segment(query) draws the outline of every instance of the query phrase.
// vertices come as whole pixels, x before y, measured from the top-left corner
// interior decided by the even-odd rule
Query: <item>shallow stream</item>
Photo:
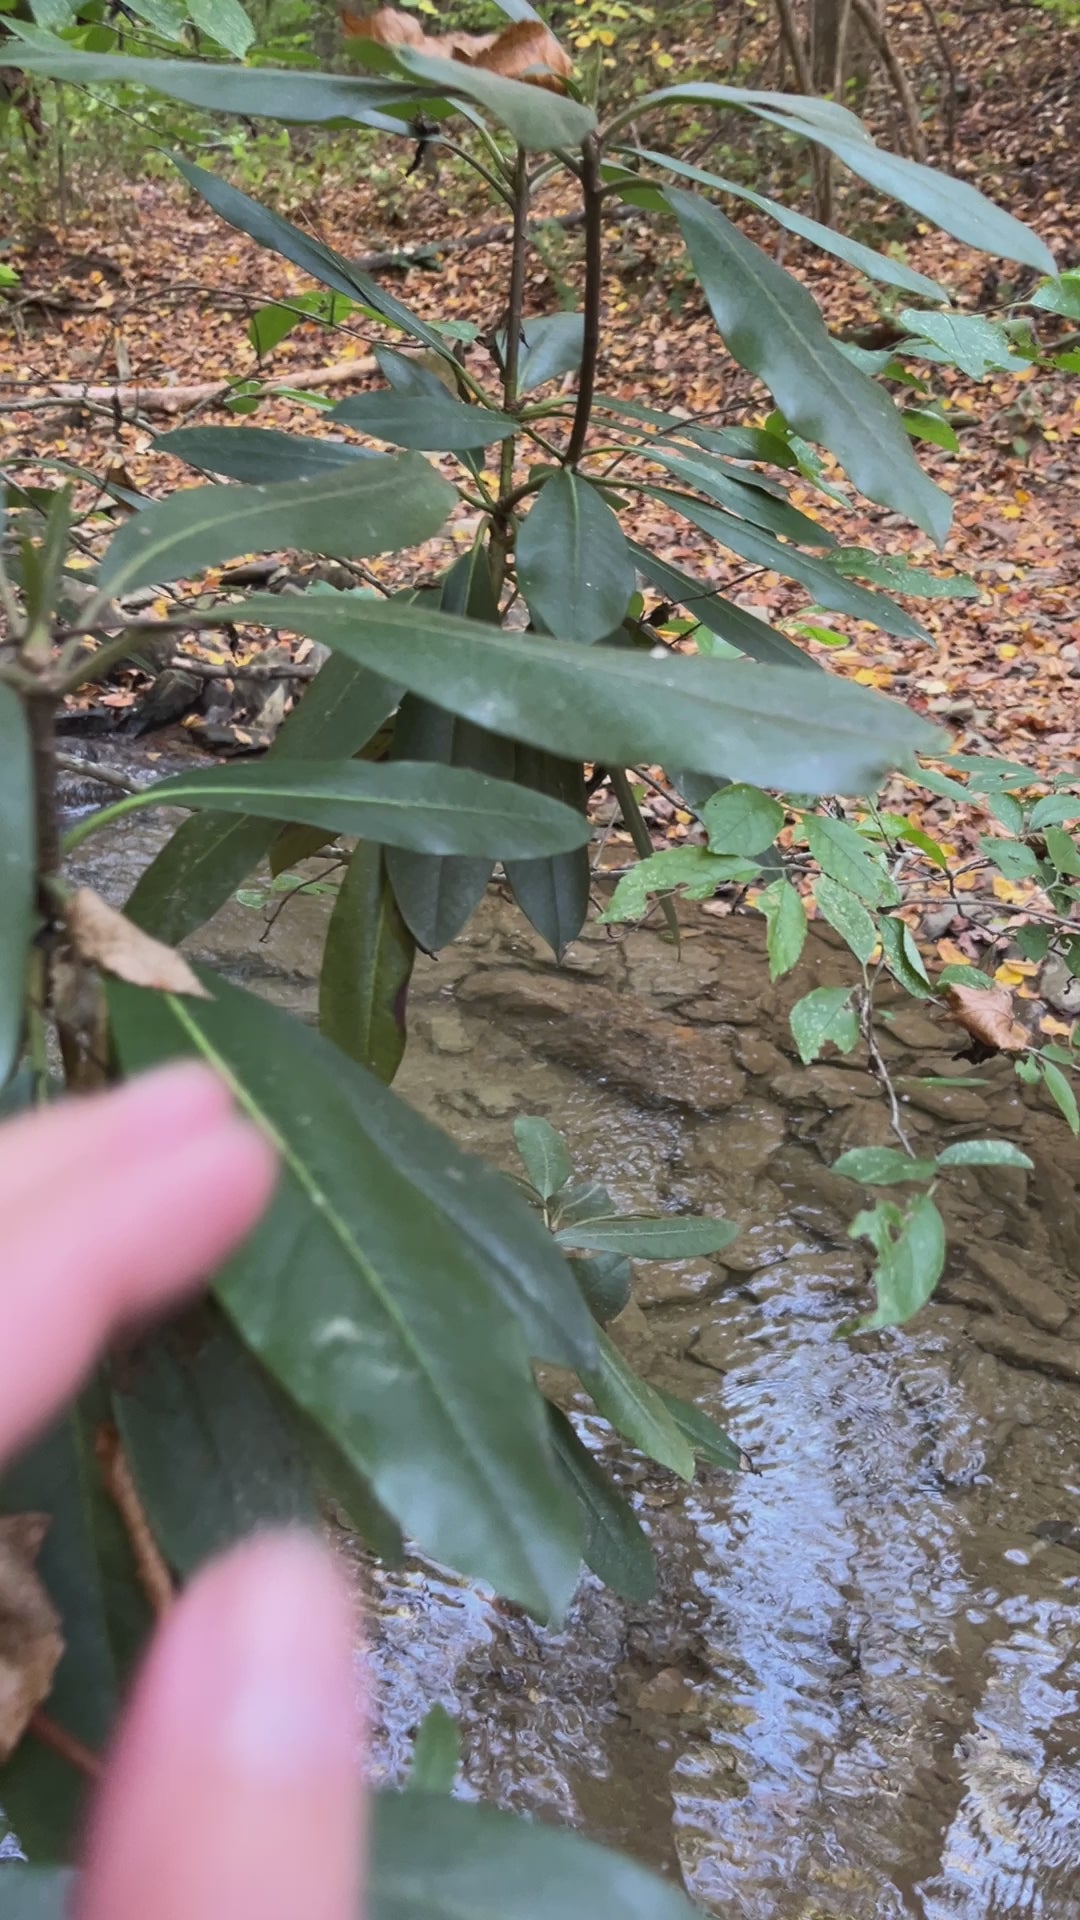
[[[1030,1152],[1037,1170],[967,1170],[951,1175],[945,1203],[953,1252],[941,1293],[910,1330],[837,1341],[836,1325],[866,1300],[867,1263],[845,1234],[859,1195],[827,1167],[844,1147],[888,1139],[883,1103],[857,1059],[800,1068],[787,1034],[787,1007],[811,985],[849,979],[848,964],[829,938],[815,938],[793,984],[770,988],[755,922],[688,912],[680,956],[654,933],[588,929],[560,971],[509,902],[494,890],[464,939],[438,961],[421,961],[411,994],[410,1045],[398,1089],[463,1143],[511,1169],[513,1116],[542,1113],[567,1134],[580,1176],[604,1181],[626,1208],[723,1211],[744,1228],[723,1259],[638,1267],[635,1299],[614,1330],[637,1366],[713,1413],[752,1454],[759,1471],[736,1478],[706,1470],[692,1490],[612,1449],[598,1420],[585,1430],[611,1457],[659,1553],[660,1591],[648,1606],[627,1606],[586,1578],[564,1629],[547,1632],[418,1561],[394,1576],[360,1569],[373,1594],[382,1703],[377,1764],[391,1778],[401,1773],[419,1718],[438,1699],[462,1717],[468,1790],[584,1828],[679,1878],[707,1912],[769,1920],[1080,1918],[1080,1216],[1076,1149],[1059,1118],[1016,1084],[1006,1061],[968,1070],[953,1058],[958,1033],[902,997],[884,1001],[880,1042],[895,1076],[971,1074],[971,1087],[945,1088],[900,1078],[909,1127],[926,1142],[1004,1131]],[[260,916],[233,904],[192,942],[200,957],[311,1018],[326,901],[298,898],[259,943]],[[87,878],[123,899],[157,832],[141,822],[84,850]]]

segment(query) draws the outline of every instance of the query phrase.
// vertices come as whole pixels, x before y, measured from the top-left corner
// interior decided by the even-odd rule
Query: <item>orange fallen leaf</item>
[[[947,990],[947,1001],[953,1015],[973,1038],[994,1050],[1006,1052],[1021,1052],[1030,1045],[1030,1037],[1026,1029],[1014,1018],[1012,995],[1005,986],[986,989],[951,984]]]
[[[175,949],[153,938],[88,887],[78,887],[67,904],[67,926],[77,955],[108,973],[137,986],[192,997],[211,998],[185,959]]]

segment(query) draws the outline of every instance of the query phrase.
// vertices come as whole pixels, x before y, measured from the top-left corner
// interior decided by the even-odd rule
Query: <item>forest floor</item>
[[[979,384],[934,368],[934,390],[961,425],[959,455],[921,448],[929,469],[956,501],[955,524],[943,554],[896,516],[862,504],[841,514],[808,488],[791,496],[855,543],[975,578],[979,599],[909,602],[932,636],[928,643],[901,642],[828,615],[851,643],[828,653],[830,669],[892,692],[947,724],[964,750],[996,752],[1057,774],[1075,760],[1080,729],[1080,382],[1075,375],[996,374]],[[5,256],[21,273],[0,334],[0,456],[5,466],[33,456],[75,463],[151,495],[191,481],[190,470],[154,449],[154,435],[184,421],[229,418],[217,403],[166,415],[103,402],[96,411],[47,405],[57,383],[154,387],[308,369],[369,352],[369,334],[300,325],[260,364],[246,334],[251,310],[304,288],[300,274],[221,224],[197,198],[167,181],[157,173],[99,190],[68,226],[41,227]],[[1065,268],[1080,261],[1080,30],[1013,0],[965,3],[944,14],[957,102],[951,159],[943,109],[926,120],[932,161],[976,182],[1039,230]],[[601,389],[663,407],[714,413],[715,423],[761,421],[768,396],[728,361],[670,230],[637,216],[611,228]],[[406,174],[411,152],[363,133],[370,167],[315,160],[316,142],[301,134],[291,167],[279,162],[253,191],[349,255],[483,229],[497,217],[456,163]],[[965,306],[999,314],[1034,278],[982,258],[851,187],[840,193],[840,225],[879,246],[900,240],[907,262],[948,285]],[[508,248],[496,242],[387,279],[421,314],[493,328],[500,322]],[[716,555],[696,532],[651,506],[633,530],[773,621],[791,620],[806,603],[803,591]],[[782,258],[811,287],[835,329],[879,325],[892,311],[888,297],[837,263],[788,238]],[[531,259],[527,310],[540,313],[574,301],[582,264],[576,235],[553,236]],[[941,50],[919,0],[888,8],[905,63],[926,97],[942,93]],[[658,60],[656,80],[687,70],[724,77],[725,40],[677,45],[671,15],[664,38],[642,41],[639,58]],[[762,190],[808,196],[790,174],[792,158],[730,115],[721,135],[740,144]],[[312,429],[312,410],[282,396],[262,399],[252,424]],[[899,141],[888,98],[873,91],[865,115],[883,145]],[[751,215],[743,226],[775,253],[777,231]],[[952,816],[948,831],[962,853],[973,824]],[[774,85],[778,75],[761,38],[760,79]],[[120,707],[135,697],[130,676],[108,695]],[[929,803],[928,823],[942,831],[942,802]],[[376,565],[389,581],[398,563]],[[565,196],[542,211],[566,211]]]

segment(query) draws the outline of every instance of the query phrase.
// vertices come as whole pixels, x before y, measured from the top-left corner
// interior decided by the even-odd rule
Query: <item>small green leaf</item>
[[[681,1432],[690,1443],[698,1457],[707,1463],[727,1471],[745,1471],[751,1468],[749,1456],[698,1406],[662,1389],[658,1389],[659,1396]]]
[[[686,1481],[692,1480],[694,1472],[693,1452],[657,1392],[636,1374],[604,1331],[598,1330],[598,1367],[579,1376],[601,1415],[624,1437],[658,1464],[669,1469]]]
[[[1060,275],[1044,280],[1030,297],[1030,305],[1059,314],[1070,320],[1080,321],[1080,272],[1066,271]]]
[[[33,932],[36,852],[34,781],[31,745],[22,702],[12,689],[0,683],[0,817],[4,821],[0,843],[0,1067],[0,1087],[6,1082],[17,1064],[21,1046],[30,940]]]
[[[1044,1058],[1038,1060],[1039,1071],[1048,1090],[1074,1135],[1080,1135],[1080,1112],[1073,1087],[1058,1066]]]
[[[878,1304],[872,1314],[863,1317],[843,1331],[861,1332],[905,1323],[913,1317],[931,1296],[943,1271],[946,1251],[945,1227],[935,1203],[924,1194],[903,1214],[893,1203],[881,1203],[871,1212],[860,1212],[849,1229],[851,1237],[870,1239],[879,1257],[873,1277]]]
[[[851,1003],[851,989],[822,987],[813,990],[796,1003],[790,1013],[790,1028],[804,1066],[810,1064],[818,1058],[826,1045],[831,1043],[844,1053],[852,1051],[859,1039],[859,1019]]]
[[[386,875],[381,846],[360,840],[351,856],[328,925],[319,982],[319,1027],[324,1036],[388,1084],[393,1080],[404,1052],[406,1038],[405,1005],[415,954],[415,943],[402,918]]]
[[[626,1599],[641,1602],[651,1599],[656,1587],[656,1569],[651,1547],[633,1512],[580,1439],[570,1420],[560,1409],[549,1405],[548,1412],[556,1458],[576,1499],[584,1520],[584,1561],[593,1573],[615,1592]]]
[[[892,915],[884,914],[878,920],[878,930],[886,966],[902,986],[916,998],[928,999],[933,997],[934,991],[913,934],[907,924]]]
[[[561,470],[546,481],[517,536],[516,551],[519,584],[532,614],[547,630],[589,645],[613,632],[621,624],[634,588],[634,571],[624,534],[615,515],[594,486],[573,471]]]
[[[862,835],[847,822],[824,815],[807,814],[802,824],[809,851],[824,873],[854,894],[868,906],[879,907],[895,904],[899,899],[898,890],[888,874],[880,857]]]
[[[938,359],[973,379],[980,380],[992,369],[1024,369],[1031,363],[1011,350],[1007,333],[982,315],[903,309],[898,316],[899,323],[919,338],[902,342],[898,351],[904,354],[922,351],[923,342],[930,342],[935,350],[933,354],[923,352],[923,357]]]
[[[767,947],[771,980],[775,981],[791,971],[801,956],[807,933],[807,917],[801,897],[788,880],[779,878],[764,889],[756,902],[767,922]]]
[[[717,1253],[732,1242],[739,1230],[737,1226],[728,1221],[697,1216],[649,1216],[615,1215],[607,1218],[595,1218],[560,1228],[556,1235],[558,1243],[588,1251],[617,1253],[627,1257],[658,1261],[677,1260]]]
[[[255,38],[255,30],[239,0],[185,0],[194,25],[241,61]]]
[[[428,1710],[415,1736],[407,1790],[448,1796],[453,1790],[461,1764],[461,1740],[458,1722],[441,1704],[436,1703]]]
[[[782,805],[758,788],[742,783],[735,783],[714,795],[707,803],[701,815],[712,853],[751,856],[762,852],[771,845],[784,825],[785,814]]]
[[[915,1159],[897,1149],[885,1147],[851,1149],[843,1154],[832,1164],[832,1171],[864,1185],[878,1186],[928,1181],[933,1178],[937,1167],[935,1161]]]
[[[606,911],[598,917],[600,924],[611,924],[642,917],[647,910],[650,895],[682,890],[688,899],[709,899],[721,885],[741,883],[756,877],[758,866],[737,856],[712,854],[705,848],[694,845],[668,848],[641,861],[619,879]]]
[[[931,408],[906,408],[902,414],[903,425],[911,438],[935,445],[953,454],[960,453],[960,442],[956,431],[944,416]]]
[[[1018,800],[1010,793],[1001,792],[989,795],[987,801],[987,809],[1012,835],[1021,835],[1024,827],[1024,809]]]
[[[868,963],[878,943],[877,929],[873,918],[853,892],[824,873],[815,883],[814,896],[818,907],[825,918],[841,934],[862,966]]]
[[[1068,794],[1049,794],[1037,801],[1030,814],[1029,827],[1032,831],[1038,831],[1050,825],[1061,826],[1080,817],[1080,797]]]
[[[531,1185],[542,1200],[553,1199],[572,1178],[573,1168],[564,1138],[548,1121],[538,1116],[522,1115],[514,1121],[514,1134],[517,1147]]]
[[[1032,1170],[1034,1165],[1030,1158],[1012,1143],[1000,1140],[965,1140],[952,1143],[937,1156],[937,1165],[942,1168],[960,1166],[1009,1166]]]
[[[1070,876],[1080,876],[1080,848],[1073,836],[1059,826],[1046,826],[1044,834],[1048,855],[1058,873]]]

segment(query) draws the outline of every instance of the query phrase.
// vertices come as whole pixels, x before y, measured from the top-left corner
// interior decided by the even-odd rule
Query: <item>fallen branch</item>
[[[148,387],[138,385],[86,386],[55,382],[50,389],[60,399],[71,404],[104,402],[124,410],[175,412],[226,397],[249,380],[257,380],[267,390],[298,387],[316,388],[341,385],[377,372],[377,363],[373,357],[364,355],[319,368],[298,368],[271,375],[254,373],[202,384]]]

